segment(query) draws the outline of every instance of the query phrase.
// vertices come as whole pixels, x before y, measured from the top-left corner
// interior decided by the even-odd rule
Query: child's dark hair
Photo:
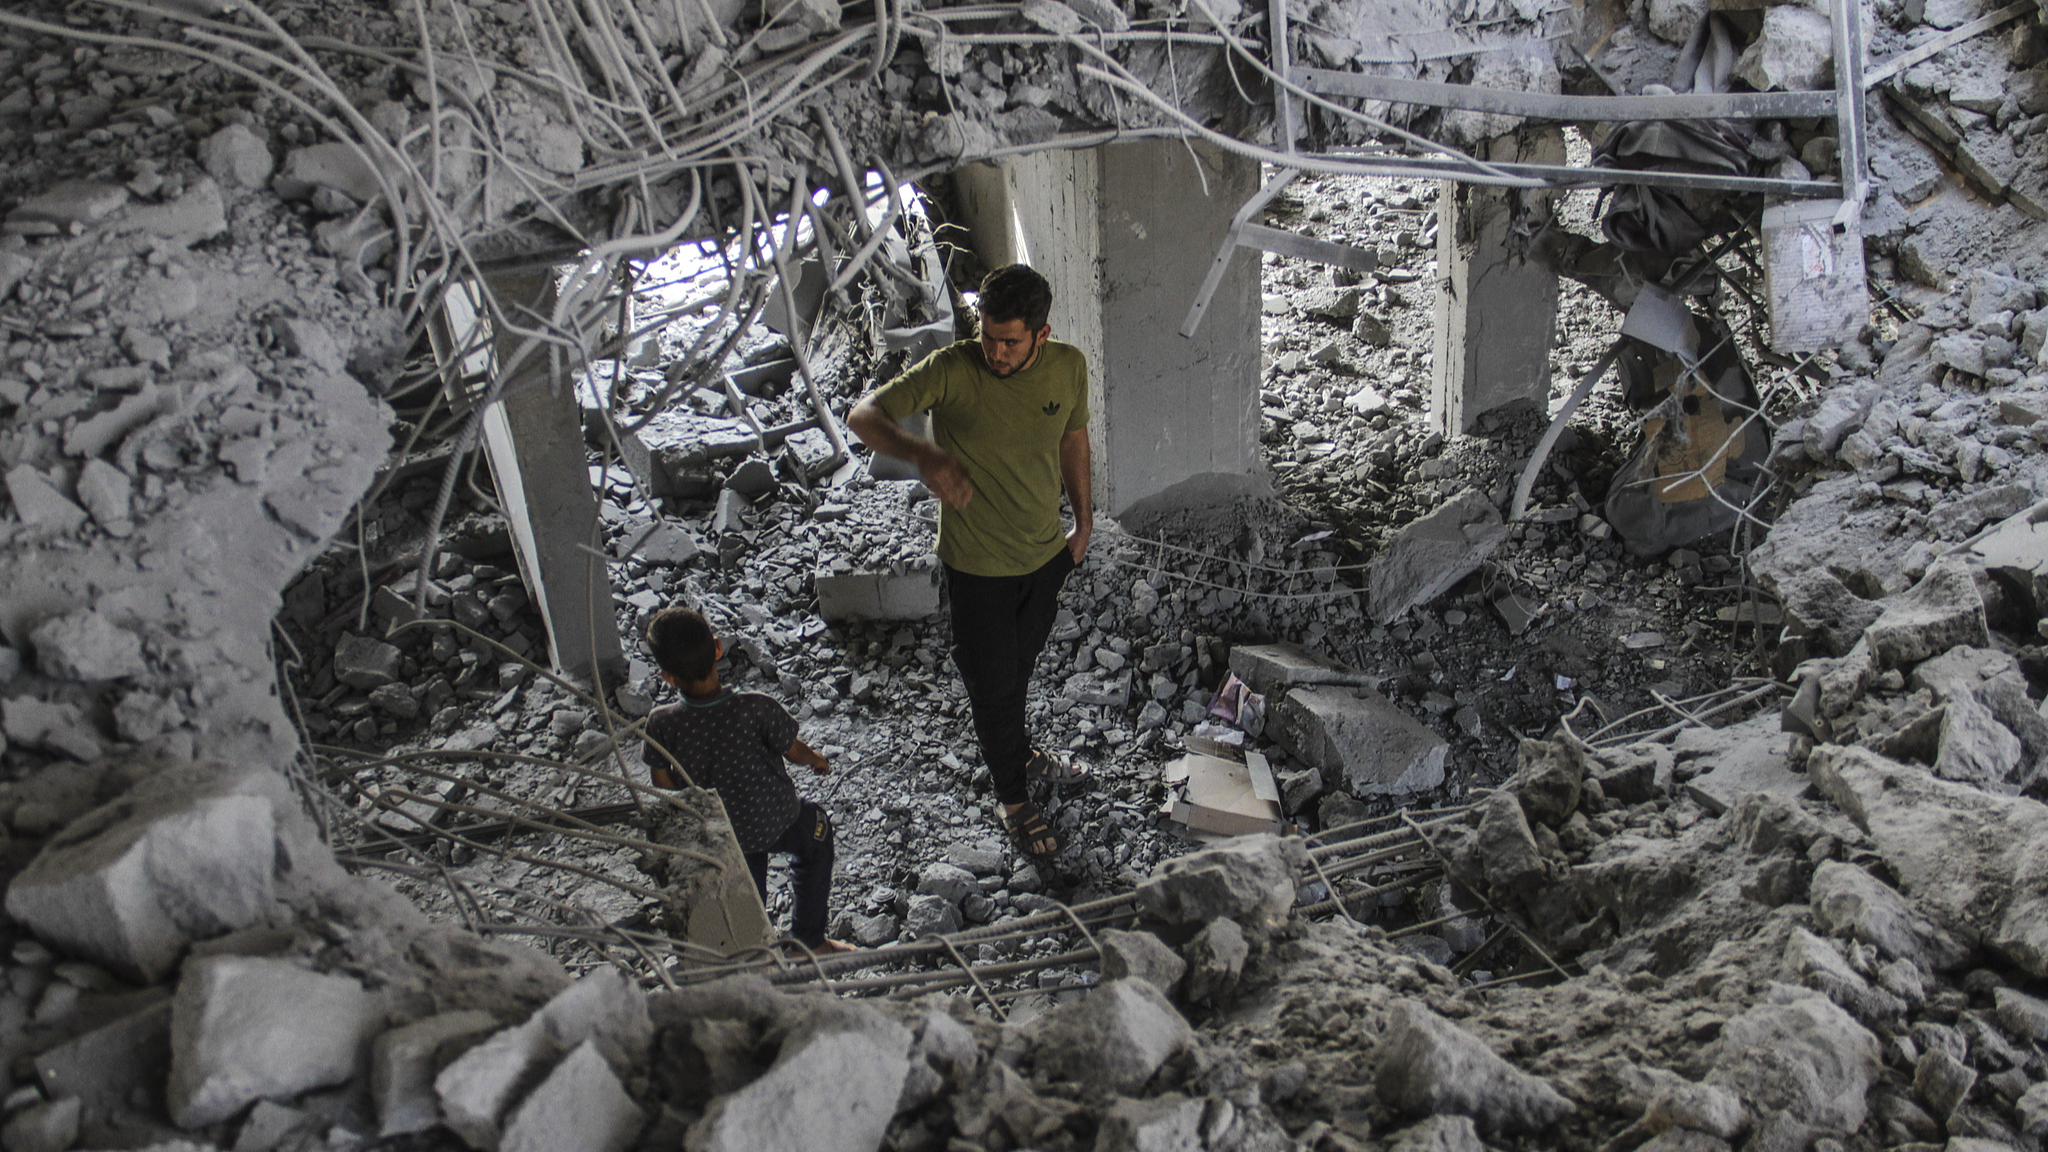
[[[1001,322],[1022,319],[1029,332],[1035,333],[1046,326],[1052,298],[1050,285],[1043,276],[1026,264],[1010,264],[990,273],[982,280],[976,304],[983,320]]]
[[[705,617],[696,611],[673,605],[656,613],[647,626],[647,643],[659,667],[683,683],[702,681],[711,676],[715,668],[717,655],[716,638]]]

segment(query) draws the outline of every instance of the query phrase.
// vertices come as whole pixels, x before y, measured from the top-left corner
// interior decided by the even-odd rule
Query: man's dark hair
[[[1022,319],[1030,332],[1035,333],[1046,326],[1052,299],[1051,287],[1044,277],[1026,264],[1011,264],[989,273],[981,283],[977,305],[983,321],[1005,322]]]
[[[707,620],[698,612],[677,605],[662,610],[653,617],[647,628],[648,645],[659,667],[684,684],[708,679],[715,669],[717,653],[715,636]]]

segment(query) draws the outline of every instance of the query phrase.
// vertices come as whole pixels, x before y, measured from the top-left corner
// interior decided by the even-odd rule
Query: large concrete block
[[[477,1009],[442,1013],[378,1035],[372,1047],[370,1088],[380,1121],[380,1135],[387,1137],[425,1131],[441,1122],[439,1102],[434,1090],[434,1079],[440,1068],[442,1054],[497,1027],[497,1019]]]
[[[501,1032],[473,1048],[445,1068],[434,1080],[445,1124],[476,1149],[498,1150],[505,1118],[520,1093],[539,1071],[588,1040],[618,1070],[629,1070],[643,1061],[651,1044],[653,1030],[644,993],[614,969],[597,969],[562,991],[525,1022]]]
[[[861,619],[886,620],[917,620],[931,617],[939,612],[939,572],[936,568],[903,572],[873,571],[838,574],[818,573],[814,578],[814,587],[819,603],[819,615],[830,621]]]
[[[1186,1022],[1153,984],[1132,976],[1103,985],[1086,998],[1050,1012],[1031,1024],[1033,1062],[1042,1070],[1052,1070],[1055,1077],[1120,1093],[1134,1092],[1147,1082],[1164,1062],[1191,1042],[1193,1034]]]
[[[119,799],[86,814],[51,841],[7,889],[6,911],[46,942],[147,984],[170,973],[189,943],[257,923],[272,906],[278,830],[275,804],[292,804],[281,777],[264,769],[201,763],[151,777]]]
[[[632,1145],[646,1117],[624,1090],[617,1075],[598,1052],[595,1040],[586,1040],[575,1048],[520,1105],[508,1122],[502,1146],[505,1152],[620,1152]]]
[[[1312,686],[1293,689],[1273,704],[1267,728],[1294,756],[1340,780],[1353,795],[1403,795],[1434,788],[1442,782],[1449,744],[1380,695],[1364,690]]]
[[[685,1146],[691,1152],[752,1152],[757,1149],[802,1149],[806,1152],[875,1152],[881,1144],[910,1068],[911,1033],[905,1027],[864,1006],[849,1005],[814,1013],[786,1040],[774,1065],[752,1084],[714,1100],[701,1121],[691,1127]]]
[[[293,1097],[310,1090],[348,1082],[356,1068],[359,1051],[375,1023],[374,1001],[355,980],[312,972],[281,960],[217,955],[186,964],[172,1008],[170,1073],[165,1091],[172,1120],[182,1127],[196,1128],[226,1120],[257,1099]]]

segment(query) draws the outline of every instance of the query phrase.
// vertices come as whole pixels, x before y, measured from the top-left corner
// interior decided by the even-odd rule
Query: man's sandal
[[[1006,807],[998,800],[997,813],[1003,829],[1019,852],[1035,859],[1045,859],[1056,855],[1061,846],[1058,837],[1047,822],[1043,813],[1036,804],[1027,800],[1016,813],[1009,813]],[[1051,848],[1040,851],[1035,847],[1040,844],[1050,844]]]
[[[1027,781],[1048,783],[1060,789],[1075,785],[1086,785],[1093,776],[1085,767],[1070,759],[1059,756],[1041,746],[1032,746],[1025,767]]]

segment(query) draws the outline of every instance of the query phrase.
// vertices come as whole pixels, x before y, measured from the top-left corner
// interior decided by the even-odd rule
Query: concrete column
[[[1090,359],[1095,506],[1116,517],[1214,503],[1271,490],[1258,454],[1260,335],[1259,261],[1251,252],[1233,261],[1195,338],[1183,338],[1176,331],[1238,206],[1260,187],[1257,163],[1199,144],[1161,140],[1021,157],[998,169],[980,165],[955,173],[956,199],[977,251],[990,266],[1024,260],[1043,272],[1054,287],[1053,335],[1078,345]]]
[[[597,531],[597,498],[590,481],[579,408],[569,380],[549,379],[552,358],[543,353],[531,356],[505,388],[505,398],[484,413],[485,451],[508,522],[523,580],[547,626],[550,662],[558,671],[588,673],[594,661],[610,676],[626,664],[615,623],[608,572],[604,562],[583,549],[602,547]],[[517,316],[522,306],[542,316],[551,313],[555,299],[554,269],[494,276],[489,285],[506,312]],[[516,335],[497,334],[493,341],[494,357],[505,363],[522,341]]]
[[[1512,197],[1540,198],[1532,206],[1531,223],[1547,217],[1550,194],[1447,182],[1442,183],[1438,201],[1438,286],[1433,363],[1432,422],[1452,435],[1470,431],[1483,413],[1515,406],[1531,406],[1541,413],[1547,409],[1558,291],[1557,276],[1539,264],[1511,252]],[[1504,162],[1564,164],[1565,154],[1561,129],[1542,125],[1497,138],[1476,151],[1484,158]]]

